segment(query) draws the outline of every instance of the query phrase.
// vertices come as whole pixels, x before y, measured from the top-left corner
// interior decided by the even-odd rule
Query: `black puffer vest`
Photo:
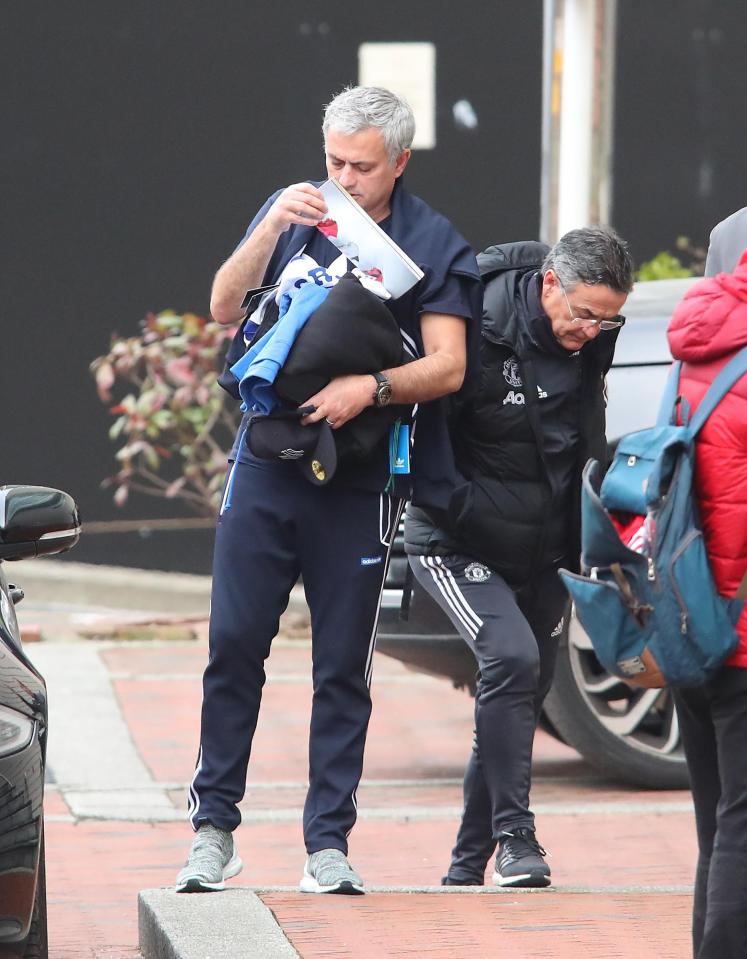
[[[604,376],[611,363],[616,335],[608,332],[587,344],[580,353],[579,416],[575,479],[570,489],[559,489],[552,462],[546,455],[539,410],[537,378],[529,355],[527,326],[518,287],[525,273],[538,270],[549,248],[535,241],[491,247],[477,257],[486,287],[482,329],[480,386],[469,404],[456,415],[452,432],[458,467],[463,480],[454,488],[448,510],[438,515],[409,507],[405,531],[406,552],[418,555],[458,552],[477,558],[502,575],[513,586],[525,585],[538,572],[561,561],[572,566],[577,563],[579,550],[579,495],[581,467],[591,455],[605,461]]]

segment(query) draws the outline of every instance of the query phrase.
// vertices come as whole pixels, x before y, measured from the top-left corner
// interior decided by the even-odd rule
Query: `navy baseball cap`
[[[324,485],[332,479],[337,467],[337,455],[335,441],[331,428],[325,420],[304,426],[300,421],[302,417],[315,411],[314,405],[288,410],[278,410],[268,414],[256,414],[249,419],[245,440],[249,449],[257,458],[295,463],[307,479],[315,485]]]

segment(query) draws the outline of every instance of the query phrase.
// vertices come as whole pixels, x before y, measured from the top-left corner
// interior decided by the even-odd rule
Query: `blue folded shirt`
[[[293,296],[289,307],[274,326],[231,367],[231,372],[239,382],[239,390],[242,400],[241,411],[255,410],[264,413],[272,412],[280,403],[273,386],[279,370],[283,365],[298,334],[312,314],[329,294],[330,289],[305,282]]]

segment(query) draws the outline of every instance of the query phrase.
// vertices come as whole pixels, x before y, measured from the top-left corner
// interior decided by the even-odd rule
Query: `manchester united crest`
[[[509,385],[514,388],[523,386],[522,380],[519,374],[519,366],[516,356],[512,356],[503,363],[503,372],[504,378]]]
[[[484,582],[490,578],[491,574],[491,570],[481,563],[473,562],[466,567],[464,573],[465,577],[469,582],[476,583]]]

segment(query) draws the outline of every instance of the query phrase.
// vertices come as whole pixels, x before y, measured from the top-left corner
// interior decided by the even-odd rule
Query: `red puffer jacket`
[[[734,596],[747,570],[747,379],[745,375],[731,390],[708,419],[698,437],[696,449],[696,482],[704,534],[718,590],[723,596]],[[723,273],[695,284],[677,306],[667,331],[672,355],[683,362],[680,384],[682,392],[694,411],[718,372],[740,347],[747,345],[747,251],[732,275]],[[728,664],[747,668],[747,606],[738,623],[739,645]]]

